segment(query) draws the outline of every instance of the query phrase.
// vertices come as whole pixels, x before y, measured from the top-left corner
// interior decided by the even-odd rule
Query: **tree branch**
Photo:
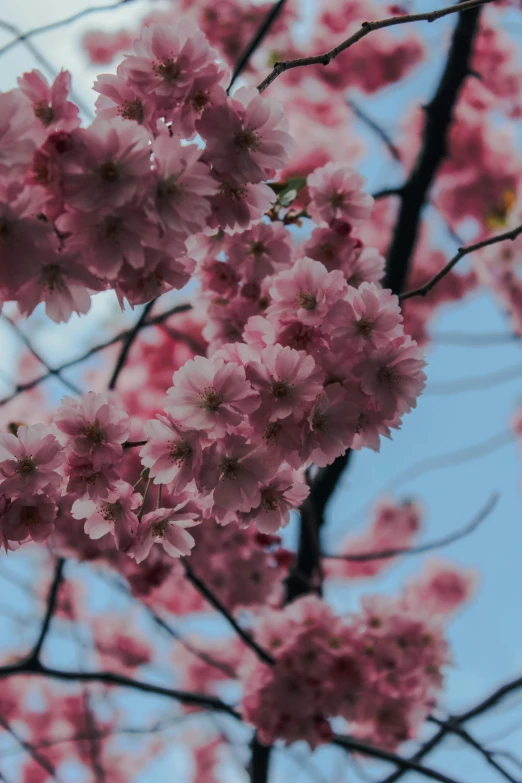
[[[432,22],[449,14],[475,10],[480,6],[493,1],[491,0],[465,0],[459,4],[429,12],[397,16],[373,22],[363,22],[360,29],[346,40],[324,54],[275,63],[272,71],[258,86],[259,92],[263,92],[279,75],[288,70],[298,67],[317,65],[327,66],[331,61],[367,35],[377,30],[393,26],[423,21]]]
[[[280,14],[283,10],[286,0],[278,0],[269,10],[258,29],[237,62],[232,75],[230,84],[227,89],[227,94],[229,93],[236,80],[247,67],[252,56],[262,43]]]
[[[388,133],[355,102],[351,99],[347,99],[346,103],[358,119],[370,128],[374,133],[384,144],[393,159],[401,163],[401,157],[399,149],[394,143]]]
[[[462,258],[471,253],[481,249],[507,240],[514,241],[522,232],[522,224],[515,229],[479,242],[469,246],[460,248],[455,256],[435,275],[425,284],[420,287],[400,295],[399,300],[403,301],[416,296],[426,296],[435,286],[440,281],[451,271]]]
[[[39,661],[41,651],[50,628],[51,621],[57,606],[58,595],[60,587],[63,581],[65,562],[64,558],[59,558],[56,563],[53,579],[49,591],[46,610],[39,636],[32,651],[29,656],[29,660]]]
[[[116,362],[114,370],[108,385],[109,390],[113,390],[115,387],[120,374],[124,367],[128,358],[129,353],[140,331],[144,326],[151,311],[157,299],[152,299],[144,308],[134,327],[128,334],[123,345],[119,356]]]

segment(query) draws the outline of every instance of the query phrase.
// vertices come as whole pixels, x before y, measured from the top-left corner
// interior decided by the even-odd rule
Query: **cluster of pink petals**
[[[224,90],[230,74],[200,30],[184,19],[176,27],[161,24],[146,26],[133,45],[134,52],[123,59],[115,74],[101,75],[95,83],[97,117],[89,127],[81,128],[78,108],[69,98],[71,83],[70,73],[62,71],[51,86],[38,70],[19,78],[19,88],[0,95],[0,240],[8,271],[0,287],[0,300],[17,300],[22,314],[29,315],[43,301],[48,316],[59,323],[89,310],[93,293],[109,288],[115,290],[120,303],[142,304],[169,290],[182,288],[189,280],[196,264],[187,251],[187,239],[214,228],[244,229],[262,218],[277,196],[264,182],[286,165],[292,144],[281,105],[243,88],[229,98]],[[198,132],[205,144],[187,144]]]
[[[243,716],[255,726],[262,743],[271,744],[277,737],[288,743],[304,739],[313,747],[330,740],[334,734],[329,720],[340,715],[347,720],[351,734],[384,748],[395,750],[400,744],[413,736],[434,705],[442,684],[444,668],[449,662],[443,626],[430,618],[429,613],[412,609],[402,599],[364,598],[361,612],[344,618],[336,616],[322,600],[315,596],[307,596],[294,602],[282,610],[266,610],[256,624],[256,641],[275,658],[273,667],[252,659],[243,670]]]

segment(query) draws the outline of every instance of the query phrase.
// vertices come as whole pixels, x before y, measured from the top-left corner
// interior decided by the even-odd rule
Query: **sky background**
[[[419,498],[426,512],[423,540],[429,541],[457,530],[473,518],[496,491],[501,496],[493,512],[474,534],[445,549],[439,555],[479,571],[480,581],[476,598],[451,624],[448,631],[455,664],[449,671],[440,707],[457,713],[481,700],[498,685],[522,673],[522,540],[521,463],[518,445],[509,435],[511,419],[522,399],[522,354],[519,342],[509,340],[506,321],[491,296],[483,293],[468,298],[464,304],[443,308],[432,325],[433,341],[428,350],[428,384],[415,412],[405,418],[402,430],[383,443],[380,455],[369,451],[356,454],[330,505],[325,535],[325,549],[333,552],[342,537],[367,525],[370,506],[384,493],[396,498]],[[94,15],[70,26],[33,39],[57,72],[62,65],[72,71],[74,90],[91,107],[96,94],[89,90],[98,69],[89,65],[79,46],[81,32],[92,27],[119,28],[135,22],[153,4],[139,0],[126,7]],[[36,348],[54,365],[75,357],[104,337],[104,327],[117,313],[113,292],[97,297],[91,313],[64,326],[54,326],[37,312],[25,326]],[[407,107],[430,96],[444,62],[443,55],[453,17],[422,28],[431,49],[427,63],[415,71],[401,90],[385,90],[377,99],[365,100],[364,108],[384,125],[393,138]],[[424,557],[404,557],[396,566],[370,582],[329,585],[325,595],[339,613],[357,608],[360,595],[370,592],[395,594],[407,578],[421,569]],[[522,745],[522,692],[470,726],[475,735],[491,747],[519,752]],[[356,780],[356,775],[341,752],[320,749],[306,768],[283,752],[276,754],[273,781],[318,779],[318,769],[333,783]],[[71,14],[86,7],[86,0],[0,0],[0,19],[25,30]],[[428,758],[431,765],[466,783],[489,783],[499,777],[458,739],[452,739]],[[401,169],[364,130],[369,151],[357,167],[368,177],[370,190],[401,183]],[[183,748],[176,744],[151,770],[132,779],[138,783],[177,781],[189,783],[191,776]],[[12,88],[19,74],[36,66],[32,55],[21,44],[4,55],[0,63],[0,90]],[[0,397],[11,390],[13,364],[22,347],[5,324],[0,324]],[[93,601],[124,613],[124,600],[85,572],[85,580],[91,580]],[[0,608],[14,604],[23,613],[23,598],[5,579],[5,556],[0,556]],[[505,335],[505,341],[459,345],[447,342],[451,333]],[[435,215],[431,215],[435,242],[451,257],[456,248]],[[222,781],[242,783],[247,777],[232,760],[224,765]],[[30,567],[30,556],[9,556],[9,570],[24,575]],[[138,703],[141,714],[157,708],[157,701],[122,695],[132,710]],[[66,664],[72,652],[63,639],[52,650]],[[419,11],[443,7],[446,3],[418,0],[413,7]],[[376,781],[386,769],[365,764],[364,775]],[[45,388],[54,400],[64,392],[54,380]],[[493,439],[503,442],[493,450],[480,448]],[[219,633],[222,629],[207,621],[205,631]],[[297,745],[292,754],[304,759],[305,749]],[[137,316],[127,312],[121,322],[132,322]],[[294,522],[287,534],[290,541],[298,529]],[[512,370],[511,380],[501,382],[503,372]],[[0,30],[0,46],[11,37]],[[13,627],[5,619],[3,632],[10,633]],[[413,773],[406,780],[416,783],[422,779]],[[186,628],[196,627],[190,620],[182,621]],[[81,371],[69,375],[81,381]],[[76,780],[74,769],[66,782]],[[511,29],[520,38],[521,29]]]

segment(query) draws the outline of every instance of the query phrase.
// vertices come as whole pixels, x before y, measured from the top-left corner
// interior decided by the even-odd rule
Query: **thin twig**
[[[29,743],[25,740],[13,729],[5,718],[0,714],[0,726],[13,737],[23,750],[25,750],[40,767],[55,781],[60,782],[56,772],[52,764]]]
[[[358,119],[369,127],[382,141],[394,160],[401,162],[401,157],[399,149],[394,143],[388,133],[372,118],[352,99],[347,99],[347,104]]]
[[[19,43],[27,41],[28,39],[40,34],[52,31],[71,24],[89,15],[101,12],[113,10],[117,9],[134,1],[132,0],[119,0],[116,2],[108,5],[90,6],[70,16],[27,31],[18,35],[11,41],[0,48],[0,56],[4,54]]]
[[[347,39],[332,49],[320,55],[306,57],[275,63],[272,71],[258,86],[259,92],[263,92],[279,75],[288,70],[298,67],[314,65],[321,65],[326,66],[334,59],[364,37],[377,30],[393,26],[423,21],[432,22],[447,15],[477,8],[493,0],[465,0],[465,2],[429,12],[391,17],[383,20],[371,22],[363,22],[360,29]]]
[[[49,631],[51,622],[57,606],[58,596],[60,587],[63,581],[63,577],[65,564],[65,559],[59,558],[56,563],[53,579],[49,591],[46,610],[39,636],[29,657],[31,659],[39,661],[41,651]]]
[[[274,658],[262,648],[257,643],[250,634],[245,631],[237,622],[233,616],[216,595],[211,591],[200,577],[196,575],[185,559],[182,560],[187,578],[191,583],[203,596],[229,623],[238,635],[245,643],[258,657],[262,662],[269,665],[274,665]]]
[[[129,333],[125,340],[118,358],[116,362],[114,370],[107,387],[111,390],[115,388],[118,378],[126,363],[130,351],[140,331],[144,326],[151,311],[157,299],[152,299],[144,308],[134,327]]]
[[[495,493],[483,508],[472,520],[459,530],[449,535],[416,547],[391,549],[388,549],[376,552],[347,554],[323,554],[322,556],[326,558],[346,561],[351,562],[363,562],[381,559],[387,559],[403,555],[415,555],[442,548],[450,545],[473,533],[481,524],[493,511],[500,497],[498,493]]]
[[[278,0],[269,10],[262,22],[240,57],[234,69],[227,91],[229,93],[236,80],[247,67],[251,58],[255,52],[260,46],[270,31],[277,18],[283,10],[286,0]]]
[[[399,300],[403,301],[416,296],[426,296],[435,286],[440,281],[451,271],[462,258],[471,253],[481,249],[507,240],[514,241],[522,232],[522,224],[514,229],[468,246],[459,248],[457,254],[435,275],[424,285],[400,295]]]

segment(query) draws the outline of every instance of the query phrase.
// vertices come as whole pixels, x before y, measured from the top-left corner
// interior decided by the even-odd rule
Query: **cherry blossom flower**
[[[87,496],[95,502],[102,499],[106,499],[114,490],[120,474],[110,465],[106,465],[96,472],[89,457],[73,454],[68,455],[64,468],[64,474],[68,479],[67,492],[74,497],[80,498]]]
[[[331,162],[309,175],[307,182],[311,200],[308,209],[309,214],[318,223],[324,222],[330,223],[334,220],[345,220],[354,225],[358,225],[369,218],[373,207],[373,198],[362,190],[366,180],[352,168]]]
[[[63,178],[66,200],[71,207],[86,211],[115,209],[131,199],[142,190],[151,174],[150,150],[147,132],[137,124],[127,122],[120,118],[115,118],[110,121],[96,119],[89,128],[77,130],[82,146],[82,153],[76,160],[69,162],[63,174]]]
[[[10,504],[1,520],[1,537],[8,542],[16,542],[21,543],[29,539],[40,543],[46,540],[53,531],[57,508],[55,502],[45,494],[29,494],[22,497],[15,498]]]
[[[111,120],[119,115],[122,119],[135,121],[139,124],[143,124],[152,129],[154,115],[149,101],[142,97],[140,91],[130,84],[122,72],[122,66],[120,63],[115,74],[103,74],[98,77],[93,86],[94,90],[100,94],[95,103],[96,116],[103,120]]]
[[[54,422],[59,431],[66,436],[62,440],[66,446],[68,453],[90,458],[94,471],[99,472],[103,467],[117,464],[123,453],[122,445],[129,437],[129,416],[107,400],[107,395],[90,392],[81,399],[76,400],[68,396],[64,397],[55,417]]]
[[[226,104],[208,108],[195,126],[206,142],[205,155],[222,177],[236,184],[256,183],[269,179],[275,175],[276,170],[283,168],[286,164],[293,145],[292,139],[288,132],[283,108],[280,104],[262,97],[256,89],[243,87],[238,90]]]
[[[212,213],[208,223],[211,228],[218,227],[225,230],[233,230],[239,228],[246,229],[250,227],[253,222],[261,219],[274,203],[276,199],[276,194],[269,186],[262,182],[254,184],[248,183],[241,185],[228,183],[217,179],[219,188],[217,194],[210,199]]]
[[[154,478],[154,484],[168,484],[171,491],[177,493],[183,491],[187,485],[198,476],[201,460],[201,433],[183,429],[167,417],[158,415],[156,419],[147,421],[144,428],[147,444],[139,451],[143,466],[149,468],[149,475]]]
[[[51,127],[58,130],[72,131],[80,126],[79,110],[77,106],[68,99],[71,89],[71,74],[67,71],[60,71],[54,82],[50,87],[44,75],[36,69],[19,78],[18,83],[21,90],[31,103],[35,117],[40,121],[45,128]]]
[[[200,430],[205,430],[207,434],[222,438],[225,433],[242,421],[244,415],[253,411],[259,404],[259,397],[246,379],[244,369],[233,362],[226,364],[223,360],[195,357],[173,375],[173,385],[167,392],[165,408],[175,421],[182,422],[184,426]]]
[[[164,226],[171,230],[184,233],[196,233],[204,228],[211,211],[210,203],[207,197],[216,193],[217,185],[210,175],[209,167],[200,160],[202,151],[195,145],[182,146],[180,141],[177,137],[161,136],[154,142],[154,156],[156,175],[153,198],[155,208]]]
[[[185,504],[181,503],[173,508],[159,508],[145,515],[141,521],[136,539],[129,554],[134,557],[137,563],[142,562],[148,555],[154,543],[160,543],[167,554],[173,558],[189,555],[195,544],[193,536],[185,529],[197,525],[201,522],[198,514],[191,509],[191,504]]]
[[[79,499],[74,502],[72,509],[72,517],[80,520],[85,519],[84,530],[89,537],[95,540],[104,536],[110,532],[114,537],[118,549],[123,552],[128,552],[133,544],[138,528],[139,522],[136,512],[142,502],[142,496],[134,491],[131,485],[123,481],[117,481],[114,492],[110,493],[106,500],[102,499],[96,501],[89,499]]]
[[[45,425],[36,424],[29,427],[23,425],[18,427],[16,436],[10,433],[0,434],[0,474],[3,478],[0,484],[0,491],[10,497],[23,496],[27,494],[33,495],[40,490],[45,490],[50,493],[56,490],[62,482],[62,476],[55,470],[65,461],[61,446],[55,437]]]
[[[332,308],[344,295],[347,290],[347,285],[340,271],[327,272],[326,268],[320,263],[306,258],[298,260],[290,270],[281,272],[274,278],[270,290],[272,303],[267,310],[267,315],[270,319],[288,321],[293,317],[308,325],[315,326],[327,321],[331,314]]]
[[[203,450],[203,460],[200,476],[200,486],[208,493],[213,492],[213,513],[218,520],[223,520],[228,511],[247,511],[260,503],[260,495],[259,482],[265,481],[270,474],[269,459],[267,453],[248,443],[239,435],[229,435]]]
[[[296,418],[302,418],[304,410],[318,397],[322,390],[322,378],[316,367],[313,357],[288,347],[276,345],[264,348],[258,361],[249,361],[246,368],[246,376],[258,393],[261,401],[260,405],[253,414],[252,419],[266,422],[272,421],[292,415]]]
[[[416,577],[407,584],[404,599],[407,606],[428,617],[433,615],[448,616],[458,609],[473,596],[477,583],[477,574],[471,570],[461,568],[451,563],[436,559],[431,559],[427,563],[420,575]]]
[[[303,458],[308,454],[311,461],[321,467],[330,464],[334,459],[342,454],[350,447],[357,425],[357,410],[348,396],[345,389],[339,384],[335,383],[326,387],[309,416],[310,427],[302,453]]]
[[[377,346],[384,341],[392,339],[400,335],[400,325],[402,321],[402,316],[397,297],[388,290],[381,289],[374,283],[363,282],[358,289],[349,288],[344,299],[336,309],[336,316],[339,324],[333,333],[334,337],[339,338],[341,343],[349,339],[357,351],[362,349],[366,346]]]
[[[296,473],[288,469],[283,469],[267,483],[263,484],[260,490],[261,499],[259,505],[241,516],[241,524],[253,521],[260,532],[266,534],[273,534],[282,527],[286,527],[290,520],[290,510],[297,510],[309,494],[309,487],[299,479]]]
[[[293,254],[293,244],[289,232],[279,223],[260,223],[248,230],[232,236],[226,245],[226,249],[229,265],[239,272],[244,279],[261,283],[265,278],[290,266]]]

